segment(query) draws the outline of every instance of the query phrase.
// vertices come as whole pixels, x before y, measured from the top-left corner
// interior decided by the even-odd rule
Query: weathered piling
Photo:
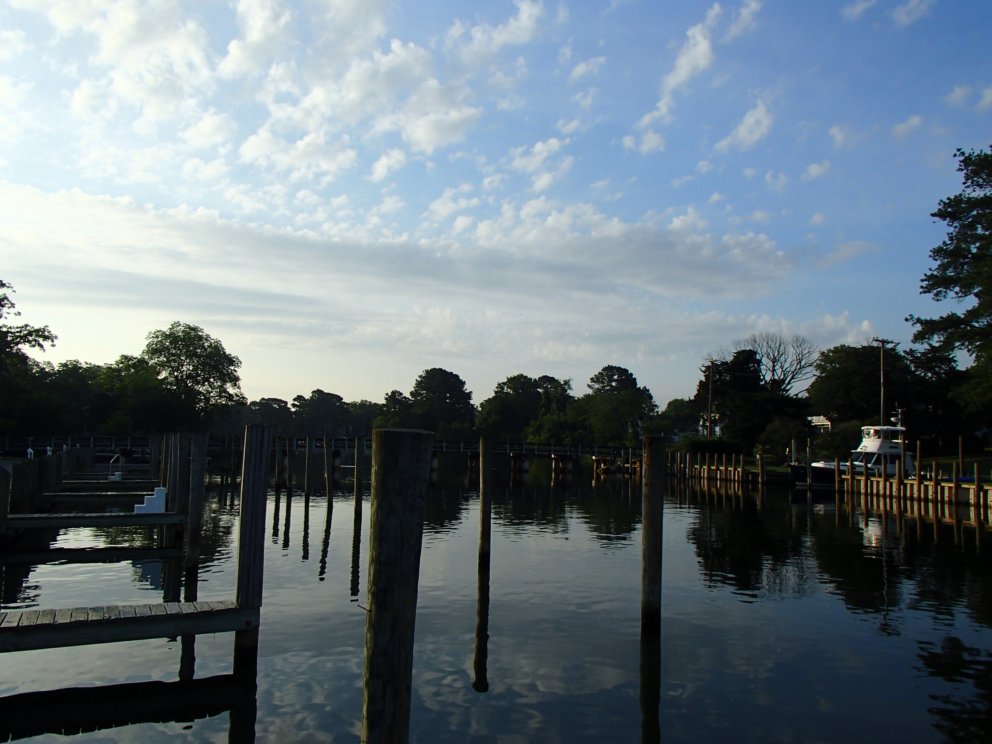
[[[413,647],[425,502],[428,490],[433,434],[424,431],[379,429],[373,432],[372,471],[371,534],[363,707],[362,741],[372,744],[408,741],[413,658]]]
[[[489,468],[485,440],[479,439],[479,474],[480,524],[478,558],[478,583],[477,616],[474,659],[473,666],[474,672],[473,689],[480,693],[489,691],[488,672],[488,635],[490,598],[491,552],[491,505]]]
[[[661,438],[647,436],[644,440],[642,459],[642,554],[640,680],[640,704],[642,716],[642,742],[660,742],[660,723],[659,718],[661,682],[660,664],[662,540],[662,505],[666,474],[663,442]]]
[[[660,628],[661,562],[661,533],[662,505],[665,477],[664,447],[661,438],[648,436],[644,438],[642,478],[642,606],[641,614],[642,622],[642,632],[658,632]]]
[[[237,587],[236,601],[239,608],[260,608],[262,603],[262,588],[264,553],[264,525],[266,494],[266,466],[271,445],[271,429],[267,426],[253,424],[246,426],[241,486]]]

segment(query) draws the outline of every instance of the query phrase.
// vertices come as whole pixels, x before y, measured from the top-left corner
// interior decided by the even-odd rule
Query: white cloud
[[[802,177],[802,181],[812,181],[826,174],[830,167],[830,160],[825,160],[818,163],[813,163],[807,166],[804,171]]]
[[[594,88],[592,88],[576,93],[571,100],[584,109],[590,109],[595,101],[598,90]]]
[[[30,48],[26,38],[26,34],[20,29],[14,30],[0,30],[0,62],[10,60],[22,54]]]
[[[926,15],[936,0],[908,0],[893,10],[892,17],[895,22],[898,26],[908,26]]]
[[[754,146],[768,134],[772,126],[773,118],[763,101],[759,101],[755,106],[749,110],[731,133],[716,145],[716,149],[721,152],[734,148],[744,150],[749,149]]]
[[[966,85],[956,85],[953,89],[944,99],[947,104],[954,106],[964,106],[971,94],[972,90],[970,86]]]
[[[729,41],[740,36],[754,28],[756,24],[755,19],[762,6],[761,0],[746,0],[735,15],[734,19],[725,36],[725,40]]]
[[[442,85],[434,79],[429,79],[420,84],[397,110],[378,116],[373,127],[376,132],[398,131],[406,142],[415,150],[430,155],[436,150],[462,141],[474,127],[484,113],[481,108],[466,104],[462,99],[468,94],[460,88]]]
[[[463,184],[457,187],[445,189],[442,195],[433,201],[428,208],[428,216],[434,222],[442,222],[454,214],[474,208],[480,204],[480,200],[476,197],[466,197],[462,194],[471,193],[472,187],[468,184]]]
[[[16,83],[9,77],[0,75],[0,143],[7,142],[15,142],[28,125],[30,120],[29,116],[22,108],[32,86],[28,83]]]
[[[857,20],[868,10],[877,4],[877,0],[856,0],[856,1],[843,6],[841,10],[842,17],[848,20]]]
[[[817,212],[810,216],[809,224],[813,226],[818,226],[824,224],[826,221],[826,215],[821,212]]]
[[[373,165],[371,171],[370,180],[374,182],[380,182],[386,178],[390,174],[403,167],[406,163],[406,154],[398,148],[394,148],[382,154]]]
[[[788,178],[786,174],[782,172],[775,173],[771,171],[767,171],[764,177],[765,184],[774,191],[783,191],[788,183]]]
[[[228,78],[256,75],[268,68],[288,42],[288,31],[292,13],[278,0],[238,0],[236,11],[237,24],[242,36],[228,43],[227,54],[218,66],[219,75]]]
[[[510,164],[513,169],[519,172],[532,173],[544,167],[549,158],[561,150],[564,142],[555,137],[547,140],[538,142],[529,148],[523,147],[512,150]]]
[[[453,25],[448,34],[449,43],[459,43],[458,53],[463,62],[472,67],[487,63],[505,47],[522,45],[532,41],[538,29],[538,22],[544,15],[542,3],[537,0],[515,0],[517,11],[516,15],[505,23],[495,26],[484,24],[476,25],[467,30],[460,22]],[[463,39],[467,34],[467,39],[462,43]]]
[[[992,108],[992,85],[982,91],[978,105],[979,110],[984,110]]]
[[[287,174],[291,181],[314,178],[322,180],[332,179],[356,164],[357,155],[344,138],[330,144],[323,132],[312,132],[294,141],[288,141],[264,128],[247,138],[240,148],[240,158],[246,163],[273,169],[277,172]]]
[[[570,82],[576,82],[590,75],[595,75],[606,62],[606,56],[599,56],[580,62],[574,66],[569,76]]]
[[[897,138],[903,138],[907,136],[922,125],[924,119],[919,115],[913,115],[904,121],[897,124],[892,127],[892,134]]]
[[[687,38],[677,56],[673,68],[663,77],[661,96],[654,110],[642,117],[638,125],[644,128],[659,119],[666,120],[669,116],[674,100],[674,94],[680,89],[686,86],[692,78],[708,69],[713,64],[714,56],[712,48],[711,31],[721,13],[719,4],[714,4],[708,12],[704,21],[691,27],[686,34]]]
[[[580,118],[577,117],[569,120],[559,119],[556,125],[557,129],[564,134],[573,134],[584,129],[584,124]]]
[[[237,123],[229,114],[212,111],[206,113],[194,124],[181,133],[182,138],[192,147],[198,149],[203,149],[230,143],[237,131]]]
[[[848,262],[864,254],[873,253],[878,251],[878,246],[868,241],[849,241],[836,245],[831,252],[821,257],[818,262],[818,266],[826,267]]]
[[[827,131],[832,140],[835,147],[841,148],[850,141],[851,136],[850,132],[847,128],[840,125],[834,125]]]

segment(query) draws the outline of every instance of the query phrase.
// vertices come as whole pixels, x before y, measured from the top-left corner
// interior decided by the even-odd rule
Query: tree
[[[816,377],[807,389],[807,395],[812,413],[826,416],[833,422],[853,421],[862,423],[878,421],[880,413],[880,389],[879,380],[881,360],[879,346],[871,344],[859,346],[838,345],[822,352],[816,364]],[[897,407],[907,407],[914,399],[914,377],[912,369],[903,354],[896,347],[884,349],[885,371],[885,417]]]
[[[26,360],[25,349],[44,350],[45,345],[54,345],[57,338],[47,326],[34,326],[27,324],[13,325],[5,321],[10,318],[21,316],[11,296],[14,291],[12,285],[0,278],[0,379],[6,378],[13,370],[15,363],[19,364]]]
[[[921,318],[911,315],[907,319],[916,326],[912,341],[933,343],[938,349],[965,351],[975,360],[969,372],[969,383],[962,391],[962,396],[974,407],[987,409],[992,400],[992,152],[958,149],[955,154],[963,181],[962,192],[942,200],[931,216],[947,224],[948,232],[944,240],[929,253],[934,265],[921,279],[920,291],[933,297],[938,302],[953,300],[965,307],[936,318]]]
[[[287,436],[295,434],[293,413],[288,403],[283,399],[272,397],[264,397],[248,404],[249,414],[248,419],[249,423],[268,425],[272,428],[274,434],[278,436]]]
[[[588,386],[591,392],[582,400],[587,426],[597,444],[634,444],[642,438],[644,422],[658,411],[649,389],[638,385],[636,378],[628,369],[614,365],[607,365],[591,377]]]
[[[480,403],[477,427],[484,436],[497,439],[518,441],[523,440],[525,430],[541,413],[542,390],[538,380],[523,374],[517,374],[509,377],[495,386],[493,396]]]
[[[572,393],[572,383],[570,379],[559,379],[549,375],[542,375],[536,379],[540,397],[537,417],[529,423],[524,433],[525,441],[540,443],[552,442],[561,443],[577,443],[583,440],[575,438],[576,433],[571,412],[576,399]]]
[[[734,352],[744,350],[753,350],[757,356],[759,367],[759,378],[763,386],[768,392],[790,394],[796,385],[812,378],[818,353],[816,347],[805,337],[798,335],[788,337],[768,332],[759,332],[734,344]],[[721,361],[729,361],[726,355],[721,355]]]
[[[296,433],[316,435],[331,431],[333,427],[341,424],[348,413],[341,395],[330,393],[315,388],[308,397],[298,395],[294,397],[292,404]]]
[[[239,372],[241,360],[227,351],[219,340],[211,336],[198,326],[176,321],[168,329],[149,332],[142,356],[157,368],[164,384],[179,397],[188,413],[190,425],[202,424],[213,410],[226,405],[243,403],[245,399],[241,392]]]
[[[410,393],[412,419],[417,427],[434,431],[439,438],[457,438],[469,436],[472,430],[476,412],[471,400],[471,392],[467,391],[465,381],[456,374],[440,368],[432,368],[420,373]]]
[[[47,326],[34,326],[27,324],[13,324],[8,321],[20,315],[11,296],[14,290],[8,282],[0,280],[0,431],[8,432],[19,431],[25,432],[36,431],[38,423],[43,420],[39,406],[46,394],[42,379],[46,370],[45,366],[27,356],[26,349],[44,350],[45,345],[54,344],[56,337]]]

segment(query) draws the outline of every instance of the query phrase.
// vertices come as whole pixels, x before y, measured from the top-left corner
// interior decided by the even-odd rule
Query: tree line
[[[179,321],[148,334],[142,353],[102,365],[70,360],[53,366],[27,354],[57,342],[49,327],[18,324],[12,286],[0,278],[0,435],[157,432],[204,429],[237,432],[247,423],[269,423],[279,434],[363,434],[378,426],[425,428],[445,439],[468,439],[483,435],[489,439],[570,444],[634,445],[646,434],[656,434],[698,449],[779,453],[810,435],[810,416],[825,416],[831,423],[830,432],[820,438],[821,454],[843,454],[856,443],[859,427],[899,409],[908,428],[940,450],[956,444],[958,435],[988,431],[992,381],[992,152],[957,150],[963,192],[941,201],[933,217],[948,224],[947,238],[930,252],[934,267],[921,279],[920,291],[939,301],[953,300],[956,309],[938,318],[907,317],[915,327],[912,350],[882,339],[818,350],[805,337],[758,333],[703,361],[694,396],[670,400],[662,410],[629,369],[610,363],[591,377],[582,392],[574,391],[572,380],[518,373],[506,378],[477,406],[460,375],[441,368],[424,369],[407,393],[393,389],[381,401],[346,401],[338,394],[317,389],[288,401],[268,396],[249,402],[240,389],[240,360],[200,327]],[[971,363],[959,369],[959,358]]]

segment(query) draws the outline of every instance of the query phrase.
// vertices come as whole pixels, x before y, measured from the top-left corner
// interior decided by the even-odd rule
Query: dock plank
[[[211,609],[198,609],[203,603],[161,603],[137,605],[116,605],[100,607],[5,611],[0,622],[0,652],[166,637],[189,634],[240,631],[259,627],[259,609],[240,609],[233,600],[210,602]]]

